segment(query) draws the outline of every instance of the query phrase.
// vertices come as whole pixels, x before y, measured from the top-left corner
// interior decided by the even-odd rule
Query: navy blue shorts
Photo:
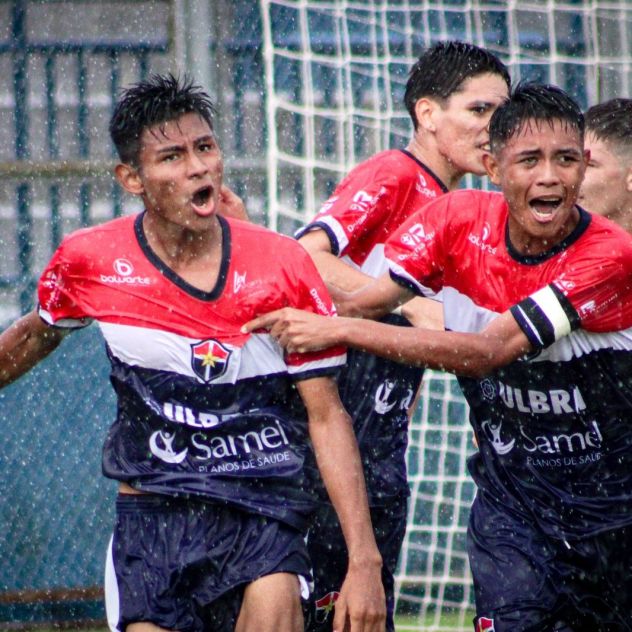
[[[468,551],[474,582],[477,617],[474,624],[477,630],[500,632],[554,631],[565,632],[591,631],[614,632],[632,631],[632,529],[628,528],[605,532],[589,538],[567,542],[545,536],[532,521],[510,513],[479,491],[472,507],[468,532]]]
[[[307,632],[328,632],[332,630],[333,618],[333,605],[347,572],[348,558],[346,544],[335,511],[331,505],[323,505],[316,514],[308,535],[308,551],[313,563],[314,588],[309,601],[305,606],[304,613]],[[371,507],[371,519],[378,547],[383,559],[382,578],[387,600],[387,632],[394,632],[394,574],[406,529],[407,507],[407,498],[402,498],[393,501],[388,507]]]
[[[246,585],[263,576],[279,572],[287,572],[308,579],[310,575],[310,564],[302,534],[284,523],[219,505],[152,495],[119,495],[116,504],[116,520],[106,567],[106,610],[111,631],[123,632],[128,624],[141,621],[151,622],[163,628],[185,632],[233,632],[240,609]]]

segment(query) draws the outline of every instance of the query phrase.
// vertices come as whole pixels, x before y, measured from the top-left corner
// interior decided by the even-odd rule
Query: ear
[[[628,192],[632,192],[632,165],[630,166],[629,166],[625,177],[626,189]]]
[[[434,119],[434,113],[437,107],[439,107],[437,101],[424,97],[417,100],[415,107],[415,112],[419,128],[423,131],[433,133],[436,131],[436,125]]]
[[[486,171],[488,177],[493,184],[500,187],[500,173],[498,160],[494,154],[485,153],[482,157],[483,165]]]
[[[118,163],[115,168],[115,175],[119,183],[125,191],[134,195],[142,195],[144,192],[144,188],[138,169],[126,163]]]

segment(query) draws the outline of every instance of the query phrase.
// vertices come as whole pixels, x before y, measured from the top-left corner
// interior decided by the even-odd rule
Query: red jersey
[[[508,208],[503,196],[494,192],[456,191],[428,205],[397,231],[385,246],[393,279],[419,293],[442,290],[446,329],[476,333],[508,308],[536,351],[480,380],[458,379],[470,405],[480,450],[470,462],[470,470],[479,486],[541,526],[552,536],[573,538],[632,523],[632,341],[632,240],[626,232],[606,219],[581,211],[578,225],[560,244],[537,256],[523,256],[512,247],[507,233]]]
[[[209,293],[191,286],[171,270],[149,249],[140,216],[119,219],[69,235],[57,250],[41,278],[39,288],[40,316],[53,326],[76,327],[97,321],[106,341],[112,368],[111,380],[118,396],[118,414],[105,443],[103,465],[105,474],[150,492],[196,496],[226,502],[302,526],[312,502],[302,483],[306,467],[312,467],[304,410],[291,381],[330,373],[344,362],[344,349],[337,348],[318,353],[286,355],[268,333],[242,334],[241,325],[262,313],[289,305],[330,316],[334,312],[332,303],[308,254],[293,240],[248,223],[219,218],[222,229],[222,259],[216,285]]]
[[[379,276],[388,269],[384,255],[384,244],[392,233],[422,206],[446,192],[446,188],[429,169],[406,150],[389,150],[377,154],[357,166],[344,178],[313,220],[298,233],[298,238],[313,229],[323,229],[331,242],[331,251],[352,266],[373,277]],[[341,400],[352,417],[363,463],[369,499],[372,506],[388,504],[395,497],[409,494],[406,467],[406,453],[408,434],[408,410],[421,382],[423,371],[355,350],[349,350],[347,366],[338,379]],[[400,316],[391,315],[386,319],[393,324],[409,324]]]
[[[316,228],[324,229],[331,243],[332,252],[373,277],[381,275],[387,268],[384,258],[383,246],[391,234],[409,217],[425,204],[446,192],[446,188],[429,169],[406,150],[388,150],[375,155],[354,168],[341,182],[332,195],[323,205],[313,220],[297,234],[299,238],[307,232]]]

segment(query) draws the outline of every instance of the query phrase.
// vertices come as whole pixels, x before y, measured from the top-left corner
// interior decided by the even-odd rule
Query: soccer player
[[[590,152],[590,158],[580,193],[579,201],[588,211],[602,215],[616,222],[628,232],[632,232],[632,99],[616,98],[589,108],[586,113],[586,147]]]
[[[356,290],[387,269],[383,251],[386,239],[421,206],[455,188],[465,173],[484,174],[482,158],[488,147],[488,122],[493,111],[508,95],[510,80],[506,67],[489,51],[461,41],[441,42],[426,50],[411,68],[404,99],[415,133],[406,148],[380,152],[353,169],[336,189],[310,224],[298,232],[300,243],[308,250],[325,281],[347,290]],[[424,371],[352,349],[338,383],[343,404],[352,417],[363,463],[374,531],[383,560],[383,580],[387,597],[387,630],[394,630],[394,573],[406,529],[408,487],[405,456],[409,413]],[[331,630],[331,608],[346,574],[346,548],[334,510],[325,499],[308,534],[308,548],[314,565],[315,589],[306,616],[311,632]],[[441,308],[438,302],[418,298],[407,306],[404,313],[416,323],[442,328]],[[401,325],[410,324],[402,315],[390,314],[382,322]]]
[[[118,402],[118,415],[108,434],[103,451],[104,475],[119,481],[115,527],[106,565],[106,605],[110,629],[130,632],[299,631],[303,629],[300,599],[309,576],[310,564],[303,537],[315,501],[309,487],[316,467],[310,437],[322,476],[340,517],[351,553],[341,606],[336,615],[337,630],[376,632],[384,629],[385,605],[380,573],[381,561],[372,532],[360,459],[349,419],[341,404],[331,373],[344,362],[344,350],[337,348],[321,353],[284,354],[268,334],[245,335],[239,330],[244,321],[276,306],[289,304],[331,315],[332,303],[310,258],[295,241],[247,223],[217,215],[223,176],[222,156],[212,127],[212,104],[205,93],[187,81],[157,75],[126,90],[116,106],[109,128],[121,160],[115,174],[123,189],[143,199],[145,211],[66,236],[40,278],[38,307],[0,335],[0,386],[13,381],[55,349],[65,335],[96,320],[105,338]]]
[[[474,580],[478,630],[512,631],[543,630],[632,630],[632,342],[632,241],[626,231],[600,216],[586,213],[575,204],[589,156],[583,146],[584,118],[577,104],[558,87],[523,83],[493,115],[490,122],[491,154],[483,158],[491,179],[503,192],[454,191],[425,206],[392,236],[385,246],[390,272],[340,304],[344,310],[377,317],[412,294],[442,290],[446,332],[400,327],[354,318],[316,319],[295,310],[278,311],[253,321],[243,329],[265,327],[289,349],[307,351],[342,343],[411,364],[455,371],[472,411],[479,450],[468,463],[478,489],[470,516],[468,550]]]

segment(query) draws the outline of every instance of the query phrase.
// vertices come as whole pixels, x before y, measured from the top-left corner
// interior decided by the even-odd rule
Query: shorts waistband
[[[212,504],[198,499],[193,499],[185,497],[180,497],[155,494],[119,494],[116,498],[116,511],[120,513],[134,513],[141,512],[145,513],[154,512],[178,512],[189,510],[193,507],[208,506]]]

